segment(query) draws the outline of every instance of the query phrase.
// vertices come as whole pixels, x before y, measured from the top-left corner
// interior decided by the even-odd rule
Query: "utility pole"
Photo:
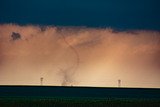
[[[119,78],[118,83],[118,87],[121,87],[121,80]]]
[[[43,83],[43,77],[41,77],[40,80],[40,84],[42,87]]]

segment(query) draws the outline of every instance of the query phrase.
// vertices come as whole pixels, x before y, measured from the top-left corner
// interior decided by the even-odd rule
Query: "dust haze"
[[[44,79],[44,85],[69,86],[71,85],[76,86],[92,86],[113,87],[117,87],[117,81],[120,79],[122,82],[122,86],[127,87],[156,87],[160,88],[160,31],[137,30],[133,30],[119,31],[114,29],[108,28],[97,28],[75,27],[64,27],[48,26],[24,25],[22,26],[14,24],[1,24],[0,27],[0,85],[40,85],[40,78],[43,77]]]

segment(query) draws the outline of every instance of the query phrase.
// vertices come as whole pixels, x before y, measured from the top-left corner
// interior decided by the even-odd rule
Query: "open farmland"
[[[139,106],[143,107],[159,107],[160,105],[160,89],[146,88],[118,88],[90,87],[70,87],[50,86],[0,86],[0,103],[1,107],[45,107],[64,106],[73,107],[75,106],[82,107],[86,106],[87,107],[101,106],[101,107],[105,106],[114,107],[125,107],[131,106],[135,107]]]

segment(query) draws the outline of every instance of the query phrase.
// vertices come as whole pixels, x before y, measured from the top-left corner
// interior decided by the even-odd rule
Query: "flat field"
[[[146,88],[118,88],[90,87],[68,87],[48,86],[0,86],[0,107],[63,107],[114,107],[160,107],[160,89]]]

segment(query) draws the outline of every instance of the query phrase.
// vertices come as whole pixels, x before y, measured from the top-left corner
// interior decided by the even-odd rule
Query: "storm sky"
[[[123,81],[123,86],[130,87],[160,87],[160,44],[160,33],[155,31],[121,31],[115,31],[114,29],[90,28],[63,27],[45,26],[36,26],[30,25],[26,26],[22,26],[10,24],[5,24],[0,26],[0,67],[0,84],[33,84],[38,85],[40,81],[39,78],[44,76],[45,84],[48,85],[75,85],[98,86],[117,86],[117,80],[120,79]],[[16,36],[20,34],[20,37]]]
[[[159,22],[160,16],[160,6],[159,8],[160,1],[158,0],[0,0],[0,23],[7,23],[30,24],[47,25],[66,26],[77,26],[100,27],[109,27],[119,29],[139,29],[160,30],[160,20]]]
[[[40,85],[40,78],[43,77],[45,85],[63,85],[94,86],[113,87],[117,87],[117,82],[120,78],[123,87],[160,87],[160,15],[159,0],[33,0],[1,0],[0,3],[0,84],[7,85]]]

